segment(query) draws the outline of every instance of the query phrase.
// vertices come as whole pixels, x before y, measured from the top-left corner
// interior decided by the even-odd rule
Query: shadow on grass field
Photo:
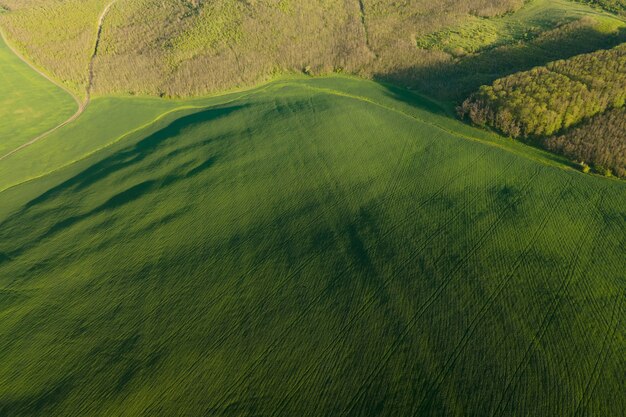
[[[543,415],[614,415],[623,408],[620,355],[625,340],[619,319],[624,313],[623,250],[626,222],[624,184],[574,172],[545,161],[539,152],[463,125],[426,99],[372,83],[340,78],[285,81],[222,105],[168,118],[51,175],[15,187],[1,195],[25,200],[0,220],[0,379],[0,415],[20,416],[289,415],[388,416]]]
[[[420,65],[400,69],[390,74],[378,74],[374,79],[411,86],[424,93],[439,100],[458,104],[482,85],[486,85],[501,77],[540,66],[552,61],[569,58],[576,55],[610,48],[626,41],[626,27],[621,27],[615,32],[607,33],[593,26],[577,25],[571,27],[549,32],[531,41],[504,46],[450,60],[446,63],[438,63],[432,66],[424,67]]]

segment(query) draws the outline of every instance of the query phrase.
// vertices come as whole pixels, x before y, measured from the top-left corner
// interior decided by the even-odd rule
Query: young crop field
[[[30,68],[14,54],[4,41],[3,36],[0,36],[0,115],[0,158],[10,150],[43,132],[54,127],[71,116],[76,110],[77,105],[70,95]]]
[[[626,333],[626,182],[585,173],[568,159],[464,123],[451,110],[471,92],[496,79],[554,61],[612,47],[626,41],[626,23],[621,12],[623,0],[582,1],[550,0],[350,1],[240,0],[0,0],[0,345],[0,417],[111,416],[261,416],[580,417],[624,415]],[[555,147],[586,148],[617,158],[622,150],[623,111],[620,107],[551,138]],[[540,113],[546,102],[564,106],[574,90],[549,84],[556,90],[533,106]],[[588,74],[602,94],[619,95],[619,86]],[[397,86],[334,74],[341,72],[412,87],[434,99]],[[604,75],[618,75],[619,62],[609,58]],[[588,132],[607,133],[601,141]]]
[[[60,130],[68,153],[58,151],[53,136],[23,151],[48,163],[34,180],[26,172],[3,183],[0,197],[0,416],[153,416],[157,415],[370,416],[619,416],[626,406],[623,394],[626,296],[626,183],[583,174],[565,166],[559,158],[456,122],[436,105],[409,92],[365,81],[337,78],[278,81],[252,91],[183,104],[145,99],[98,99],[82,117],[104,126],[111,109],[126,105],[115,116],[120,132],[98,136],[90,146],[71,125]],[[4,160],[5,170],[19,169],[19,159]]]

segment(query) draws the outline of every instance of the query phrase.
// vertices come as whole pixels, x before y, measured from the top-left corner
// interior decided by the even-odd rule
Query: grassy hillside
[[[623,22],[616,18],[607,14],[595,13],[588,8],[565,0],[529,0],[525,6],[518,11],[489,19],[478,16],[473,16],[467,19],[457,26],[448,28],[429,34],[417,39],[417,45],[429,49],[440,49],[454,55],[461,56],[491,49],[501,46],[531,40],[550,30],[579,20],[586,17],[592,17],[605,27],[607,31],[623,26]]]
[[[577,0],[583,3],[586,3],[599,6],[606,10],[619,14],[626,15],[626,0]]]
[[[424,416],[617,415],[626,407],[623,392],[625,287],[626,185],[621,182],[583,175],[550,160],[549,155],[451,121],[437,106],[410,94],[363,81],[335,78],[275,83],[246,95],[217,98],[208,107],[172,114],[59,170],[0,192],[0,415],[20,416],[289,415],[299,416],[416,415]],[[67,134],[69,143],[81,143],[81,138]],[[53,152],[43,141],[39,153]]]
[[[0,35],[0,115],[0,157],[35,136],[53,127],[73,115],[77,105],[69,94],[53,84],[31,69],[12,53]]]
[[[214,1],[188,0],[118,0],[105,15],[99,51],[94,62],[94,93],[181,96],[199,95],[244,86],[251,86],[280,74],[295,73],[329,74],[339,72],[393,81],[434,93],[447,100],[458,100],[458,90],[469,91],[476,88],[475,79],[484,84],[498,77],[554,60],[615,45],[618,39],[626,40],[623,19],[586,5],[563,0],[471,0],[391,2],[384,0],[263,0],[253,1],[225,0]],[[33,61],[48,69],[68,86],[82,93],[88,80],[87,69],[99,16],[110,0],[27,0],[0,0],[10,12],[0,15],[0,24]],[[545,45],[556,37],[565,45],[559,52]]]
[[[1,0],[0,4],[9,12],[0,14],[0,24],[14,45],[27,57],[38,66],[44,68],[70,89],[81,94],[85,91],[88,81],[88,65],[93,49],[98,17],[101,12],[110,0],[64,0],[60,1],[38,0]]]

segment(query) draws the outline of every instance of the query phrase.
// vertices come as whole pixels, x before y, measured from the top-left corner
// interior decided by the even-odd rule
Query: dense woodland
[[[482,87],[462,104],[460,110],[462,115],[478,125],[491,127],[515,138],[538,139],[558,135],[546,141],[546,147],[560,151],[573,158],[586,161],[615,170],[619,175],[623,175],[624,154],[618,151],[624,147],[624,134],[616,131],[625,124],[617,120],[625,114],[619,111],[604,113],[612,109],[622,108],[626,102],[626,43],[615,48],[582,55],[566,60],[557,61],[544,66],[496,80],[492,85]],[[591,120],[587,121],[597,115],[603,115]]]
[[[552,151],[563,154],[571,158],[583,162],[583,167],[587,166],[587,162],[592,163],[596,172],[606,175],[613,174],[620,177],[626,178],[626,106],[618,109],[613,109],[595,117],[578,127],[558,136],[554,136],[544,141],[546,148]]]
[[[585,119],[610,109],[623,106],[626,100],[626,43],[613,49],[581,55],[567,60],[562,60],[496,80],[492,85],[483,87],[462,104],[462,112],[478,125],[489,125],[506,134],[518,138],[527,138],[549,136],[580,123]]]

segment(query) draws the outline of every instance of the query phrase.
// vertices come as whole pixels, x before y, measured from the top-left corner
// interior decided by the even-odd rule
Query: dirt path
[[[99,17],[97,30],[96,37],[92,54],[90,60],[89,64],[88,77],[88,84],[86,89],[86,93],[85,108],[90,101],[91,95],[91,91],[93,86],[94,72],[93,68],[95,59],[97,57],[99,45],[100,45],[101,37],[104,21],[110,9],[117,0],[112,0],[105,8]]]
[[[84,101],[81,101],[79,97],[72,91],[37,68],[30,62],[10,44],[3,30],[0,27],[0,35],[9,49],[23,62],[43,77],[69,94],[74,99],[78,106],[77,110],[71,117],[54,127],[12,150],[0,157],[0,161],[35,143],[54,132],[76,120],[85,110],[89,104],[91,99],[91,92],[93,85],[93,64],[98,52],[104,21],[110,9],[117,0],[112,0],[105,8],[99,17],[95,42],[93,51],[89,63],[88,83],[86,89],[86,95]]]

